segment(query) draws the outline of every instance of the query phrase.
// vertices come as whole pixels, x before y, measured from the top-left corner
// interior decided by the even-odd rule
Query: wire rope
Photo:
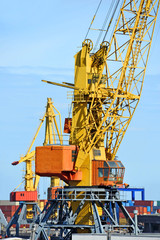
[[[117,9],[120,2],[120,0],[117,0],[115,7],[113,12],[109,23],[104,36],[103,41],[105,41],[105,39],[109,30],[112,23],[114,17]]]
[[[90,25],[89,27],[86,35],[85,38],[86,39],[90,30],[91,26],[93,23],[97,13],[99,9],[102,2],[102,0],[100,0],[99,4],[94,15]]]
[[[112,33],[111,32],[110,37],[109,42],[111,42],[112,37],[117,23],[117,21],[115,21],[114,28],[113,26]],[[120,10],[123,4],[123,0],[121,3]],[[117,16],[116,20],[117,18],[118,20],[119,13],[118,11]]]
[[[113,4],[112,0],[109,8],[105,19],[101,29],[100,28],[101,31],[97,39],[96,43],[94,47],[93,51],[94,53],[102,36],[103,32],[103,31],[105,28],[109,17],[112,11],[113,5],[114,7],[115,0],[114,1],[114,2]]]

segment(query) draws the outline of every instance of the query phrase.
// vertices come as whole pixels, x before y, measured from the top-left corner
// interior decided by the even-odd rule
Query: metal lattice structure
[[[121,9],[117,23],[110,43],[102,44],[100,49],[92,57],[92,72],[97,72],[98,77],[94,93],[90,99],[90,106],[88,116],[83,127],[86,129],[83,144],[83,150],[89,152],[92,147],[96,145],[100,138],[102,138],[106,132],[108,153],[110,153],[112,159],[114,159],[118,149],[140,99],[148,58],[154,31],[160,1],[157,0],[153,1],[143,0],[145,1],[125,0]],[[107,45],[107,49],[103,48]]]
[[[62,132],[61,120],[61,116],[58,110],[54,106],[51,98],[48,98],[47,101],[46,111],[42,119],[40,119],[40,123],[31,143],[29,148],[25,156],[23,157],[18,161],[13,162],[12,165],[16,165],[20,163],[25,162],[26,163],[25,180],[25,191],[35,191],[37,188],[39,181],[40,177],[34,173],[32,169],[33,167],[33,163],[35,160],[35,150],[31,151],[31,149],[32,149],[36,139],[43,124],[45,121],[45,137],[43,145],[60,143],[62,146],[63,141]],[[59,119],[59,125],[58,127],[58,123],[56,119],[58,117]],[[14,191],[20,186],[19,184],[18,187],[14,189]]]
[[[18,208],[8,224],[6,228],[6,236],[11,236],[11,232],[10,231],[14,224],[16,225],[16,232],[15,236],[20,236],[20,227],[22,224],[26,224],[30,225],[30,229],[35,222],[38,216],[41,212],[41,211],[37,203],[35,202],[20,202],[20,204]],[[32,218],[27,218],[28,207],[29,207],[31,212],[32,212]]]
[[[47,240],[49,235],[54,237],[55,231],[59,230],[57,238],[60,239],[64,239],[68,240],[71,239],[72,233],[76,233],[78,230],[85,229],[89,229],[92,233],[103,234],[107,231],[116,228],[123,227],[134,230],[135,228],[135,223],[122,203],[119,197],[119,192],[115,189],[108,189],[104,187],[99,188],[85,187],[75,187],[77,188],[70,187],[66,187],[63,189],[58,189],[55,195],[55,199],[49,200],[41,214],[39,216],[36,222],[39,225],[35,226],[34,239],[36,240],[40,238]],[[93,225],[87,225],[82,223],[82,220],[80,225],[76,223],[78,215],[83,208],[86,204],[90,204],[92,211]],[[116,209],[118,206],[123,213],[128,222],[128,225],[119,225],[118,220]],[[99,215],[100,209],[103,210],[105,218],[109,220],[110,224],[103,223]],[[74,204],[74,203],[78,203],[75,212],[70,206]],[[52,234],[50,230],[54,230]]]

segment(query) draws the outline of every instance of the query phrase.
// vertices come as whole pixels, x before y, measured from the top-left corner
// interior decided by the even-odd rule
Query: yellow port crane
[[[70,131],[70,145],[74,145],[78,146],[78,154],[74,166],[75,174],[82,171],[82,179],[79,181],[70,181],[70,185],[81,185],[90,186],[100,184],[110,185],[123,183],[124,168],[122,163],[115,161],[116,154],[140,99],[152,40],[160,2],[157,0],[124,0],[120,12],[112,37],[110,42],[106,41],[102,42],[98,51],[92,54],[93,42],[89,39],[85,39],[82,44],[82,48],[75,56],[75,69],[74,84],[68,83],[58,83],[42,80],[48,83],[69,88],[74,90],[74,99],[72,103],[73,108],[72,119],[68,119]],[[110,171],[105,170],[99,165],[93,164],[93,160],[101,162],[104,161],[106,166]],[[96,180],[94,183],[93,174]]]
[[[27,200],[33,201],[31,200],[37,201],[37,189],[40,177],[33,172],[33,163],[31,162],[35,161],[35,150],[31,151],[39,132],[43,124],[44,121],[45,123],[45,137],[43,145],[45,146],[48,144],[55,144],[57,143],[62,145],[63,143],[62,129],[61,122],[61,116],[58,110],[54,106],[51,98],[48,98],[47,101],[46,111],[42,119],[40,119],[40,123],[31,143],[31,144],[25,156],[20,158],[20,160],[18,161],[13,162],[12,165],[16,165],[20,163],[25,162],[26,163],[25,178],[24,176],[25,182],[24,187],[25,191],[21,192],[16,191],[16,190],[23,182],[18,185],[11,194],[11,201],[29,201]],[[59,178],[55,177],[51,177],[51,183],[50,187],[52,187],[59,186]],[[58,116],[59,120],[58,122],[56,119]],[[59,121],[59,125],[58,124]]]
[[[80,150],[77,157],[75,168],[82,170],[88,158],[88,163],[90,166],[93,159],[108,161],[114,161],[118,149],[130,122],[140,99],[148,58],[153,36],[160,1],[156,0],[155,1],[145,0],[137,1],[125,0],[120,10],[120,12],[112,38],[110,42],[102,42],[98,51],[91,56],[90,53],[92,42],[89,40],[85,40],[82,45],[82,50],[75,55],[75,87],[80,90],[74,90],[74,103],[72,122],[72,127],[70,143],[79,145]],[[92,166],[85,175],[89,178],[80,182],[81,186],[85,184],[89,185],[93,185],[92,174]],[[116,176],[112,180],[117,184],[119,180]],[[105,135],[106,137],[106,149],[104,145]],[[98,171],[96,176],[98,179]],[[117,175],[119,174],[117,170]]]
[[[93,43],[90,39],[85,39],[82,44],[82,48],[75,56],[75,67],[74,84],[68,83],[57,83],[44,80],[43,81],[56,85],[69,88],[74,90],[74,98],[72,104],[72,119],[68,119],[65,123],[65,129],[70,135],[69,147],[64,146],[57,162],[56,151],[61,151],[56,146],[48,148],[40,147],[36,147],[36,173],[41,176],[45,176],[49,172],[50,176],[58,176],[66,182],[72,187],[75,187],[74,192],[79,187],[105,186],[110,187],[123,185],[124,167],[121,161],[116,160],[116,154],[139,102],[141,95],[146,69],[158,12],[160,0],[124,0],[120,10],[119,16],[110,42],[104,40],[101,43],[98,51],[92,53]],[[96,197],[93,202],[88,202],[81,206],[82,202],[72,202],[73,213],[78,215],[75,221],[76,224],[80,224],[93,225],[97,221],[98,217],[93,219],[91,215],[96,212],[95,207]],[[86,190],[80,191],[76,198],[83,200]],[[98,200],[100,205],[102,200]],[[117,220],[112,221],[116,224]],[[65,165],[66,161],[69,164]],[[64,150],[66,154],[63,154]],[[103,232],[101,228],[100,232]]]

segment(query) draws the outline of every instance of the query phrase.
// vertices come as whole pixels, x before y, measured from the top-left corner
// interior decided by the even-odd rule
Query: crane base
[[[40,215],[41,211],[37,203],[35,202],[21,202],[18,209],[17,209],[15,213],[8,224],[6,228],[6,236],[10,237],[11,236],[10,232],[10,228],[14,225],[16,225],[16,237],[19,237],[19,230],[21,225],[25,225],[25,224],[29,225],[30,229],[32,228],[33,222],[34,224],[36,220],[39,213]],[[32,218],[27,218],[27,210],[28,206],[32,206],[32,210],[30,214],[32,215]]]
[[[103,234],[116,228],[127,228],[130,232],[135,230],[135,223],[122,203],[125,201],[120,200],[119,192],[117,189],[104,187],[66,187],[57,190],[55,194],[55,199],[50,199],[46,204],[42,212],[38,217],[35,227],[33,235],[35,240],[42,239],[48,240],[48,236],[54,236],[55,233],[57,239],[64,239],[68,240],[71,239],[72,233],[87,232],[101,234]],[[94,222],[92,225],[80,224],[76,224],[77,218],[80,212],[87,203],[91,204]],[[128,222],[128,225],[119,225],[119,220],[117,214],[117,208],[121,210]],[[72,206],[73,202],[79,202],[77,209],[73,211]],[[99,215],[99,208],[101,208],[102,216]]]

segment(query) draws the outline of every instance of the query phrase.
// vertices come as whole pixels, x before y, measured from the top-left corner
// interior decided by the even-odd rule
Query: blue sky
[[[37,0],[33,1],[7,0],[0,3],[1,12],[0,17],[0,24],[1,30],[0,35],[0,67],[1,85],[0,104],[1,118],[0,130],[1,134],[1,144],[0,159],[1,163],[0,174],[0,199],[9,199],[9,194],[22,180],[24,164],[13,167],[10,162],[19,160],[20,154],[25,154],[28,148],[39,123],[39,119],[43,116],[45,109],[47,97],[51,97],[57,109],[61,112],[63,121],[68,114],[68,106],[71,100],[67,100],[67,90],[40,82],[43,79],[60,82],[65,81],[70,82],[74,82],[74,55],[79,50],[99,1],[95,0],[68,1],[62,0],[58,1],[52,0]],[[160,170],[159,141],[160,131],[160,65],[159,61],[160,51],[160,15],[159,13],[145,79],[143,91],[141,99],[137,109],[117,154],[119,158],[124,164],[126,168],[125,181],[135,187],[145,187],[146,191],[146,198],[151,199],[160,200],[159,180]],[[45,197],[46,186],[49,181],[48,179],[42,179],[40,185],[41,193],[41,197]],[[105,15],[111,0],[103,0],[104,7],[101,9],[100,20]],[[43,144],[44,129],[42,130],[37,144]]]

